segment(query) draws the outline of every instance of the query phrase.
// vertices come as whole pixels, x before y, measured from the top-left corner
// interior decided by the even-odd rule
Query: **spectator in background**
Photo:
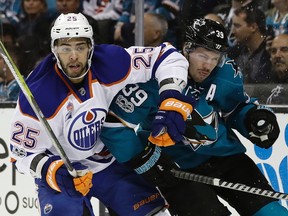
[[[162,16],[158,14],[146,13],[144,16],[144,46],[150,46],[155,47],[160,45],[163,41],[166,36],[168,29],[168,24],[166,19]]]
[[[279,34],[279,35],[275,37],[272,41],[270,49],[271,58],[272,66],[272,82],[276,84],[271,88],[271,92],[267,99],[266,104],[287,104],[288,92],[287,86],[288,84],[288,34]]]
[[[221,4],[215,7],[213,11],[215,13],[219,15],[223,20],[225,24],[224,26],[225,26],[228,32],[229,46],[234,46],[235,44],[235,39],[233,34],[231,30],[232,26],[232,18],[234,15],[235,10],[241,7],[247,7],[247,6],[255,8],[259,8],[262,10],[266,9],[268,6],[268,1],[270,0],[263,0],[259,1],[255,0],[230,0],[228,4]]]
[[[271,4],[274,6],[272,8],[266,11],[265,16],[266,14],[266,18],[267,32],[268,30],[267,37],[267,42],[266,47],[269,51],[273,38],[276,36],[283,33],[288,33],[288,0],[271,0]]]
[[[158,14],[152,13],[145,13],[144,16],[143,24],[144,32],[144,46],[153,46],[151,47],[157,46],[161,43],[162,43],[167,33],[168,28],[168,24],[165,18],[162,16]],[[124,25],[121,30],[121,37],[123,42],[122,45],[124,47],[129,47],[134,45],[135,43],[134,25]]]
[[[266,13],[266,24],[267,26],[271,26],[274,31],[274,35],[276,36],[283,33],[288,33],[288,0],[271,0],[271,2],[273,5],[273,7],[269,10]]]
[[[47,10],[47,4],[45,0],[21,0],[21,6],[23,13],[19,17],[19,21],[16,25],[17,35],[17,41],[19,45],[19,52],[21,57],[19,60],[19,68],[21,72],[24,76],[28,75],[34,67],[36,62],[41,58],[48,52],[46,47],[49,47],[50,39],[45,35],[49,34],[50,26],[53,17],[51,16],[54,14]]]
[[[10,23],[15,23],[19,22],[19,17],[18,19],[17,14],[19,14],[20,10],[20,1],[12,0],[4,0],[0,1],[0,11],[1,19],[5,18],[9,20]]]
[[[206,1],[200,0],[183,0],[183,4],[181,10],[181,17],[184,23],[187,24],[191,23],[193,19],[197,18],[202,17],[209,13],[213,13],[214,10],[217,6],[222,5],[227,5],[227,7],[228,7],[231,0],[204,0]]]
[[[80,0],[55,0],[56,10],[59,16],[62,13],[66,14],[69,13],[75,13],[80,12]]]
[[[288,34],[280,34],[273,39],[272,42],[270,50],[272,66],[272,77],[273,82],[278,83],[288,83]]]
[[[1,18],[0,21],[0,39],[4,45],[11,45],[11,46],[15,44],[16,42],[16,31],[14,27],[7,18]]]
[[[177,18],[180,8],[182,4],[182,0],[144,0],[144,13],[154,13],[162,15],[166,19],[168,23],[168,31],[166,37],[166,41],[170,42],[173,45],[177,48],[179,48],[179,43],[177,35],[177,31],[179,26]],[[125,42],[123,45],[123,39],[121,36],[121,31],[128,29],[131,33],[131,29],[134,29],[135,21],[136,17],[135,16],[135,1],[129,0],[123,0],[123,6],[122,13],[115,27],[114,38],[114,42],[119,44],[125,47]]]
[[[0,102],[16,102],[18,98],[20,90],[20,88],[9,68],[5,62],[1,55],[0,56]],[[18,60],[17,55],[17,48],[10,44],[6,46],[6,48],[11,57],[15,63],[16,65]]]
[[[17,99],[19,94],[20,88],[14,77],[1,55],[0,56],[0,102],[15,102]],[[0,20],[1,25],[0,28],[0,39],[6,48],[16,65],[18,61],[18,50],[16,46],[14,45],[16,41],[16,32],[14,26],[10,23],[8,19],[5,18]]]
[[[229,57],[234,58],[237,64],[241,69],[244,75],[244,83],[265,83],[270,82],[271,76],[271,67],[270,56],[266,48],[266,29],[265,16],[263,12],[259,9],[247,6],[248,7],[242,7],[237,9],[232,19],[232,31],[235,36],[236,42],[240,44],[241,47],[239,55],[234,55],[233,50],[234,49],[230,50]]]
[[[255,9],[258,5],[256,1],[254,0],[231,0],[231,4],[229,8],[226,12],[223,17],[224,21],[225,22],[227,26],[226,27],[230,28],[232,24],[232,19],[234,15],[236,9],[243,7],[249,6],[250,7],[255,7]]]
[[[7,102],[16,101],[18,97],[20,89],[10,70],[4,61],[1,55],[0,56],[0,102]],[[1,41],[4,45],[11,56],[14,62],[17,64],[18,59],[17,54],[17,47],[15,46],[16,34],[14,27],[9,21],[9,20],[5,18],[0,20],[0,39]]]
[[[275,37],[272,41],[270,49],[271,58],[272,66],[272,83],[276,83],[270,87],[271,91],[266,101],[266,104],[287,104],[288,92],[287,86],[288,84],[288,34],[279,34],[279,35]]]
[[[214,13],[209,13],[205,15],[204,18],[207,19],[213,20],[217,22],[218,22],[224,26],[225,26],[224,20],[218,15]]]
[[[97,35],[95,43],[98,44],[104,44],[102,43],[110,44],[114,43],[114,39],[113,37],[114,31],[114,27],[116,23],[119,18],[122,11],[122,0],[83,0],[83,13],[92,17],[96,22],[96,27],[94,24],[93,31],[94,29],[94,34]]]

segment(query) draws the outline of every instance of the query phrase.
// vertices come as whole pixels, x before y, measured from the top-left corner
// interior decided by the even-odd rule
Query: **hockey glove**
[[[82,195],[86,196],[92,186],[92,179],[93,175],[91,171],[88,171],[87,167],[78,162],[72,164],[76,170],[79,177],[74,177],[70,175],[63,161],[58,158],[60,157],[52,156],[48,160],[44,165],[42,169],[42,179],[45,179],[46,183],[53,189],[59,192],[65,193],[67,195],[73,197],[78,197]]]
[[[280,131],[279,126],[277,122],[276,117],[273,111],[269,108],[265,106],[261,105],[251,109],[247,112],[245,120],[246,127],[249,133],[249,140],[258,146],[266,149],[271,147],[277,139],[279,135]]]
[[[136,172],[144,177],[147,181],[151,183],[155,186],[162,187],[167,187],[175,185],[179,181],[171,172],[172,169],[179,169],[177,165],[167,156],[161,152],[161,148],[148,142],[148,145],[143,152],[138,155],[127,162],[129,167],[133,168]]]
[[[193,97],[189,97],[184,95],[177,91],[173,90],[167,90],[160,94],[160,99],[161,103],[158,111],[152,124],[152,131],[149,137],[149,141],[156,145],[161,146],[168,146],[173,145],[177,142],[181,141],[183,139],[183,135],[185,130],[185,121],[192,111],[195,105],[196,101]]]

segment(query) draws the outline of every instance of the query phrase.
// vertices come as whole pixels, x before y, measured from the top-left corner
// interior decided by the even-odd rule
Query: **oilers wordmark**
[[[94,147],[100,134],[101,129],[104,122],[105,121],[106,111],[101,109],[94,109],[87,112],[84,112],[80,114],[73,120],[69,129],[68,135],[68,139],[71,145],[78,149],[85,150],[89,150]]]

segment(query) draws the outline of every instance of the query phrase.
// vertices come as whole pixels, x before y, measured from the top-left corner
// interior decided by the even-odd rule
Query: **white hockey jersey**
[[[145,82],[151,79],[157,79],[159,84],[162,80],[173,77],[187,81],[188,62],[174,47],[167,43],[165,43],[160,46],[152,48],[146,47],[132,47],[128,49],[112,45],[101,45],[95,46],[91,67],[84,81],[83,86],[76,88],[57,66],[54,56],[51,54],[42,61],[29,76],[26,81],[40,108],[46,118],[68,157],[73,162],[78,161],[87,166],[94,173],[103,170],[115,160],[105,147],[99,138],[100,131],[105,120],[108,108],[114,96],[127,84],[132,83]],[[35,177],[40,177],[40,172],[31,174],[30,169],[31,162],[35,156],[41,153],[45,153],[49,155],[58,155],[53,143],[35,114],[24,95],[21,92],[12,122],[11,127],[11,137],[10,141],[11,157],[19,172],[31,175]]]

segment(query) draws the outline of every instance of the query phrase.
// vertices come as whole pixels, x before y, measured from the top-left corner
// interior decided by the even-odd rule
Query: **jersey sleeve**
[[[247,134],[246,127],[244,121],[246,114],[257,102],[257,98],[251,98],[246,92],[244,86],[242,73],[233,60],[227,59],[222,67],[217,69],[216,74],[216,84],[217,88],[216,92],[215,102],[222,115],[225,120],[228,127],[233,128],[239,131],[242,135],[246,136]]]
[[[247,103],[241,103],[230,116],[226,119],[226,123],[228,127],[235,129],[242,135],[245,137],[248,137],[248,132],[244,121],[246,117],[247,112],[252,108],[255,107],[258,102],[256,99],[257,98],[251,98],[251,100]]]
[[[159,89],[158,84],[156,80],[152,80],[146,83],[130,84],[126,86],[115,96],[109,108],[110,113],[117,117],[124,125],[134,129],[139,123],[141,123],[144,121],[148,121],[155,118],[149,116],[155,114],[158,110],[158,104],[160,100],[159,95]]]
[[[159,86],[162,81],[169,79],[170,83],[159,89],[159,92],[168,89],[178,90],[180,93],[187,84],[188,68],[188,62],[184,56],[176,50],[173,46],[168,43],[164,43],[157,47],[142,47],[134,46],[127,49],[113,45],[100,45],[96,46],[94,51],[91,68],[95,77],[109,93],[108,99],[109,103],[115,95],[128,84],[145,83],[151,80],[157,80]]]
[[[188,69],[188,62],[184,56],[180,53],[178,51],[175,47],[168,43],[164,43],[157,47],[131,47],[126,51],[130,53],[131,59],[131,69],[146,74],[146,82],[150,79],[157,79],[159,83],[164,80],[170,78],[174,78],[182,80],[187,83]],[[143,80],[139,80],[139,82],[143,82]]]
[[[50,139],[38,120],[30,116],[23,114],[20,109],[18,104],[15,109],[14,117],[11,122],[10,132],[11,136],[10,139],[11,161],[15,164],[18,171],[23,174],[31,175],[34,177],[40,177],[40,172],[37,174],[38,176],[33,176],[33,173],[31,173],[31,163],[34,158],[38,155],[46,152],[47,146],[52,145]],[[46,146],[43,145],[44,142]]]

